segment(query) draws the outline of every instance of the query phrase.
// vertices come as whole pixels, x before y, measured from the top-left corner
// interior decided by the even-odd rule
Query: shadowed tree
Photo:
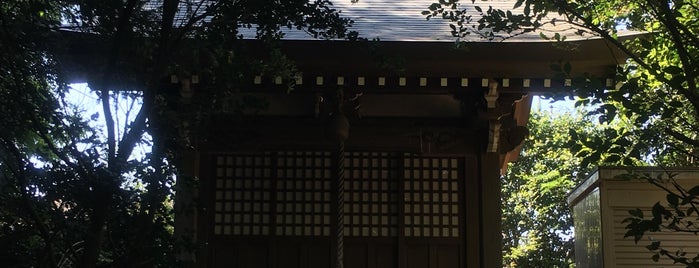
[[[244,105],[259,105],[238,99],[233,94],[248,74],[278,75],[287,79],[295,75],[293,64],[279,51],[277,41],[284,36],[283,29],[302,30],[317,38],[351,38],[346,29],[350,22],[340,17],[329,1],[222,1],[134,0],[106,1],[56,1],[28,0],[0,2],[0,110],[4,114],[0,122],[0,262],[11,267],[172,267],[175,243],[172,234],[172,198],[177,150],[191,146],[190,133],[212,113],[234,112]],[[91,119],[103,121],[104,129],[96,128],[66,98],[69,79],[76,73],[87,73],[87,84],[99,98],[102,110]],[[208,86],[201,89],[210,94],[205,98],[198,94],[186,99],[164,85],[173,73],[182,79],[180,85],[195,75]],[[119,121],[118,103],[121,99],[135,102],[127,122]],[[255,54],[241,40],[245,38],[258,38],[260,42]],[[134,148],[145,143],[152,145],[152,151],[144,155],[134,155]]]

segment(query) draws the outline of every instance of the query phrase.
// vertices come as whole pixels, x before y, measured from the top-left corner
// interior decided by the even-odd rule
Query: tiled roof
[[[359,0],[356,4],[349,0],[333,0],[334,6],[341,11],[341,15],[353,20],[354,24],[351,30],[357,31],[361,37],[370,39],[377,38],[384,41],[447,41],[452,42],[456,40],[451,34],[450,22],[439,17],[434,17],[428,20],[421,13],[427,10],[430,5],[439,0],[396,0],[392,1],[382,0]],[[480,17],[479,13],[472,6],[480,6],[485,11],[490,5],[495,9],[512,10],[516,0],[491,0],[487,1],[479,0],[472,4],[470,0],[462,0],[458,8],[470,10],[474,24]],[[544,30],[546,34],[551,35],[556,32],[566,36],[568,40],[583,39],[590,37],[590,35],[583,37],[574,34],[576,29],[563,21],[554,25],[547,26]],[[537,32],[517,36],[506,40],[515,42],[530,41],[544,41]],[[287,32],[285,39],[298,40],[310,39],[303,32]],[[489,41],[476,35],[471,34],[465,41]],[[522,13],[521,7],[512,13]],[[500,41],[502,38],[497,38],[492,41]]]
[[[439,0],[359,0],[354,3],[350,0],[332,0],[334,7],[341,12],[341,16],[352,19],[354,23],[350,30],[358,32],[360,37],[371,39],[377,38],[383,41],[438,41],[452,42],[457,39],[451,35],[450,21],[435,16],[429,20],[421,13],[428,10],[429,5]],[[495,9],[510,10],[515,14],[523,12],[523,8],[513,9],[516,0],[476,0],[474,4],[469,0],[461,0],[458,8],[468,10],[474,24],[480,18],[480,14],[475,10],[474,6],[479,6],[485,11],[491,6]],[[201,12],[209,5],[215,2],[211,0],[191,0],[180,2],[179,11],[176,18],[175,24],[180,24],[188,17]],[[558,23],[544,27],[543,32],[549,36],[558,33],[565,35],[568,40],[587,39],[592,35],[579,36],[575,34],[577,28],[567,23],[562,18]],[[528,42],[545,41],[540,36],[539,32],[532,32],[505,39],[504,41],[517,42]],[[303,31],[293,30],[284,30],[285,35],[284,39],[291,40],[309,40],[313,38]],[[255,38],[255,29],[239,29],[245,38]],[[146,6],[155,10],[161,8],[162,0],[151,0]],[[470,34],[464,41],[490,41],[474,34]],[[502,41],[504,38],[496,38],[491,41]]]

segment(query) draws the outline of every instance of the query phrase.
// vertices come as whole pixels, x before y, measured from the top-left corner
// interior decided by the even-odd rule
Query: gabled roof
[[[345,16],[355,21],[352,30],[359,32],[360,36],[369,39],[380,38],[381,44],[370,42],[360,44],[353,42],[315,42],[313,37],[304,32],[290,30],[286,32],[284,50],[291,59],[297,60],[309,75],[347,76],[390,75],[378,61],[395,61],[400,64],[401,75],[412,76],[461,79],[466,78],[542,79],[551,79],[554,75],[549,64],[559,62],[569,62],[574,66],[572,73],[577,75],[585,73],[603,78],[614,76],[613,67],[623,62],[626,56],[602,39],[575,35],[575,28],[563,21],[545,29],[546,33],[562,32],[571,40],[576,40],[575,44],[555,44],[540,38],[538,32],[519,35],[501,42],[497,39],[492,41],[475,35],[470,35],[467,43],[457,48],[451,44],[457,39],[451,35],[450,22],[439,17],[427,20],[423,14],[435,0],[402,0],[398,1],[364,0],[354,3],[350,0],[333,0],[337,9]],[[72,56],[71,62],[89,62],[104,49],[99,39],[84,33],[67,31],[62,34],[75,44],[66,53]],[[200,14],[203,5],[212,4],[214,0],[190,0],[181,2],[174,24],[181,25],[188,17]],[[495,9],[513,7],[515,0],[492,0],[488,1],[476,1],[475,5],[490,5]],[[69,71],[79,79],[91,70],[79,64],[74,64],[78,69]],[[479,19],[473,4],[468,0],[462,0],[459,8],[474,11],[474,22]],[[156,12],[162,9],[162,0],[150,0],[146,7]],[[251,39],[255,36],[255,29],[242,28],[246,38]]]
[[[428,19],[421,13],[428,10],[431,5],[440,0],[399,0],[395,1],[377,0],[331,0],[333,7],[340,12],[341,17],[352,19],[354,23],[350,30],[358,32],[360,37],[385,41],[452,42],[457,39],[451,33],[450,21],[439,16]],[[581,40],[595,38],[589,32],[584,35],[575,34],[582,29],[569,23],[562,17],[557,19],[555,24],[551,23],[541,27],[539,31],[511,36],[504,34],[491,40],[481,37],[475,32],[460,40],[475,42],[503,41],[510,42],[539,42],[548,41],[540,37],[540,32],[551,37],[555,32],[565,36],[567,40]],[[523,14],[523,7],[513,8],[518,0],[463,0],[458,3],[458,10],[465,10],[467,15],[471,16],[471,23],[465,27],[476,31],[481,14],[475,7],[480,7],[484,12],[491,7],[495,9],[508,10],[515,14]],[[180,27],[190,17],[194,17],[203,13],[206,7],[217,2],[212,0],[191,0],[179,2],[179,10],[175,19],[175,24]],[[304,31],[293,29],[284,29],[285,40],[310,40],[315,39]],[[158,12],[162,7],[162,0],[149,0],[145,8]],[[255,39],[255,30],[242,27],[238,30],[247,39]],[[445,11],[451,11],[448,6],[444,5]],[[548,16],[552,18],[558,15],[554,13]]]

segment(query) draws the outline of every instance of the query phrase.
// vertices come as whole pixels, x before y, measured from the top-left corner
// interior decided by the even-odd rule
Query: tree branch
[[[179,0],[163,0],[163,7],[160,36],[158,46],[158,54],[153,65],[154,67],[149,88],[145,90],[143,96],[144,100],[140,110],[130,125],[129,131],[125,133],[122,139],[119,143],[119,148],[116,154],[117,158],[117,162],[122,163],[126,161],[132,152],[135,145],[146,130],[147,120],[151,110],[151,106],[155,99],[155,92],[159,83],[160,74],[164,68],[164,60],[169,52],[169,38],[173,25],[176,12],[179,5]]]
[[[123,137],[119,143],[117,155],[116,162],[122,164],[126,161],[133,151],[135,144],[138,142],[145,131],[146,127],[149,110],[145,102],[141,108],[135,118],[130,125],[129,131],[125,133]]]
[[[207,5],[207,10],[201,14],[197,15],[193,14],[184,25],[180,28],[180,32],[178,36],[173,40],[178,40],[178,41],[183,39],[188,31],[192,29],[193,25],[202,20],[211,14],[215,12],[222,3],[222,1],[219,1],[212,5],[208,6]],[[201,7],[199,6],[198,5],[197,10]],[[232,4],[234,4],[238,1],[236,1]]]
[[[674,138],[686,143],[694,146],[699,147],[699,140],[692,139],[681,133],[669,128],[665,128],[665,132]]]
[[[613,37],[606,31],[598,27],[589,20],[569,7],[565,2],[561,2],[562,8],[567,13],[584,22],[582,26],[598,34],[606,40],[610,42],[615,46],[626,54],[635,62],[647,70],[657,79],[667,85],[671,85],[670,80],[666,79],[665,76],[646,62],[638,55],[634,53],[617,39]],[[681,87],[675,88],[691,102],[696,112],[699,113],[699,96],[696,91],[696,86],[691,91]]]
[[[100,97],[103,113],[105,118],[105,122],[107,129],[107,152],[108,162],[111,167],[114,163],[114,160],[116,147],[115,128],[115,123],[111,112],[110,101],[110,93],[108,88],[104,84],[100,90]]]
[[[663,16],[659,16],[659,19],[664,19],[668,31],[673,41],[673,45],[678,52],[678,55],[682,63],[682,68],[685,74],[685,79],[688,85],[690,91],[696,93],[697,88],[694,79],[689,78],[694,76],[694,70],[689,68],[693,67],[692,66],[691,61],[694,60],[692,56],[683,45],[683,40],[681,34],[678,29],[678,25],[682,25],[677,19],[672,12],[670,8],[667,4],[659,4]]]

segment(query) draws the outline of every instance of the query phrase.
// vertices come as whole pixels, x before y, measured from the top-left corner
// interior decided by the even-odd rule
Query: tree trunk
[[[96,266],[100,253],[105,230],[104,226],[106,218],[104,210],[96,210],[93,215],[93,218],[89,227],[88,228],[85,241],[83,245],[83,254],[80,263],[79,267],[84,268],[92,268]]]

